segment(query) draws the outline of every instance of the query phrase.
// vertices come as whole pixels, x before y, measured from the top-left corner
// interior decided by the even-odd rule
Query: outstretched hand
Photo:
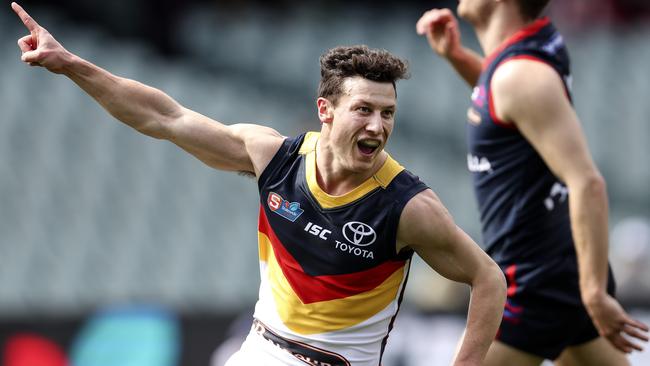
[[[21,6],[12,1],[11,6],[14,11],[19,17],[30,33],[30,34],[23,37],[18,40],[18,45],[22,53],[21,60],[33,66],[42,66],[55,73],[62,73],[66,58],[69,54],[67,50],[44,28],[37,23]]]
[[[648,326],[638,321],[631,318],[623,309],[615,298],[606,294],[596,299],[586,302],[587,309],[600,335],[607,339],[611,344],[622,352],[629,353],[635,350],[640,351],[643,349],[637,342],[633,342],[633,340],[648,342]]]
[[[416,30],[419,35],[425,35],[432,49],[441,56],[448,57],[461,48],[461,43],[458,22],[450,9],[433,9],[424,13],[418,21],[416,25]]]

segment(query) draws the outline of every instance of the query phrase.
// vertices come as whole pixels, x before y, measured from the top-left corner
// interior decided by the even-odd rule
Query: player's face
[[[389,82],[375,82],[359,77],[345,79],[343,86],[344,93],[340,96],[337,104],[333,109],[333,118],[331,123],[329,137],[333,154],[340,166],[347,170],[358,173],[375,168],[379,157],[393,129],[396,106],[396,96],[393,84]]]
[[[459,4],[457,10],[459,16],[473,24],[486,21],[485,20],[489,17],[492,12],[492,10],[496,4],[496,0],[459,0]]]

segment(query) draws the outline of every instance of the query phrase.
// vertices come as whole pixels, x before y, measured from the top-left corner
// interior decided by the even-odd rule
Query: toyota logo
[[[361,222],[356,221],[352,221],[345,224],[343,228],[343,235],[347,241],[355,245],[360,246],[367,246],[373,243],[376,239],[376,234],[373,228],[366,224]]]

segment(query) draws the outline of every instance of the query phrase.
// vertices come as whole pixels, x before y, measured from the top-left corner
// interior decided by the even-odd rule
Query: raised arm
[[[641,346],[622,336],[625,334],[647,342],[647,326],[629,317],[616,300],[607,293],[608,263],[608,201],[605,182],[590,156],[586,141],[577,116],[567,96],[559,74],[545,63],[528,60],[513,60],[503,64],[497,70],[491,82],[496,115],[507,123],[513,123],[539,153],[555,175],[567,185],[569,193],[569,206],[572,228],[579,268],[580,288],[582,299],[600,334],[608,339],[614,346],[623,351],[641,350]]]
[[[398,250],[408,246],[414,250],[430,267],[445,277],[471,286],[471,297],[466,328],[455,358],[453,365],[481,365],[490,345],[494,338],[501,320],[506,297],[506,283],[502,272],[495,262],[464,232],[458,228],[443,205],[431,190],[425,190],[411,199],[404,209],[400,221],[398,232]]]
[[[439,55],[447,60],[467,83],[471,87],[475,86],[481,73],[482,63],[482,57],[473,51],[463,46],[461,42],[461,38],[457,20],[450,9],[433,9],[424,13],[418,21],[416,25],[416,30],[419,35],[425,35],[431,48]]]
[[[117,119],[146,135],[156,138],[169,140],[210,166],[219,169],[254,173],[258,177],[284,140],[275,130],[266,127],[246,124],[240,124],[228,126],[185,108],[162,91],[131,80],[119,77],[67,51],[46,29],[41,26],[17,3],[10,4],[31,34],[18,39],[18,45],[22,52],[21,60],[33,66],[41,66],[54,73],[65,75],[92,97],[105,109]]]

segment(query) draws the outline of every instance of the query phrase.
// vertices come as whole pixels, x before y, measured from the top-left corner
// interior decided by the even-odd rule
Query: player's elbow
[[[490,260],[485,263],[484,267],[477,277],[476,285],[481,286],[488,292],[492,294],[495,299],[505,302],[507,287],[506,279],[503,272],[495,262],[490,259]]]
[[[153,114],[147,118],[144,119],[138,123],[132,125],[137,131],[145,135],[158,139],[173,140],[177,130],[181,129],[184,122],[184,115],[179,111],[176,113],[161,113]]]
[[[607,187],[606,181],[598,171],[594,171],[580,176],[568,187],[570,192],[578,194],[580,196],[594,198],[606,197]]]
[[[494,279],[496,289],[501,296],[505,302],[505,298],[507,289],[507,283],[506,278],[503,272],[495,262],[491,267],[491,273]]]
[[[601,174],[596,172],[588,177],[585,184],[586,186],[586,190],[591,193],[595,195],[605,195],[607,190],[607,186],[605,180]]]
[[[169,133],[166,132],[166,130],[162,124],[156,121],[147,121],[131,126],[138,132],[151,137],[158,139],[169,139]]]

